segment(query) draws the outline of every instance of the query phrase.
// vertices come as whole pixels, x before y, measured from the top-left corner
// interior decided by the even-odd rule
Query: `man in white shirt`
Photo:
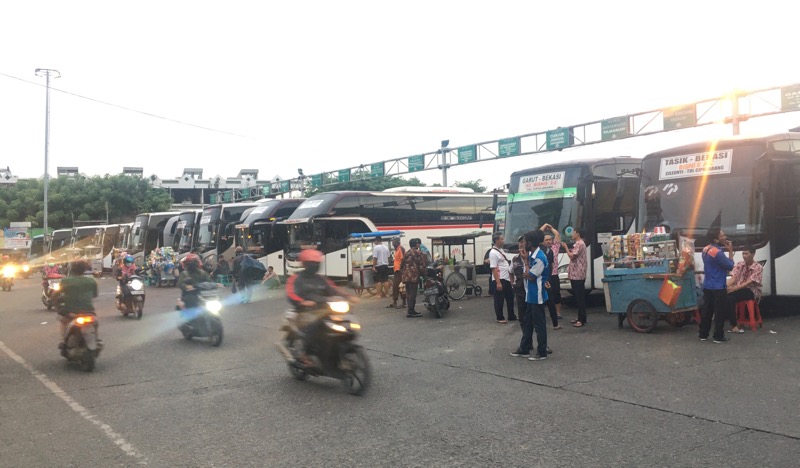
[[[497,322],[503,324],[507,322],[503,314],[503,302],[505,301],[508,312],[508,320],[513,321],[517,320],[514,310],[514,295],[510,279],[509,269],[510,264],[505,255],[501,250],[504,244],[504,236],[500,233],[496,233],[492,236],[493,246],[489,254],[489,265],[491,269],[492,278],[495,282],[496,288],[494,295],[494,305]]]
[[[376,236],[373,249],[373,259],[374,279],[376,287],[381,298],[387,298],[390,290],[391,284],[389,281],[389,257],[390,253],[388,247],[384,245],[381,236]]]

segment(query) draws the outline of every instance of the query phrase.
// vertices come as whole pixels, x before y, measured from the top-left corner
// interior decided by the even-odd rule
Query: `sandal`
[[[387,308],[391,308],[389,309],[396,308],[398,307],[394,304],[390,304],[385,307]]]
[[[582,322],[578,321],[577,321],[572,325],[577,328],[582,327],[585,325]]]
[[[580,322],[576,319],[572,319],[574,320],[570,320],[570,323],[573,324]]]
[[[733,328],[727,331],[729,332],[727,333],[738,334],[744,333],[744,329],[736,327],[735,329]]]
[[[556,325],[558,326],[553,327],[553,330],[558,330],[562,329],[562,326],[560,325]]]

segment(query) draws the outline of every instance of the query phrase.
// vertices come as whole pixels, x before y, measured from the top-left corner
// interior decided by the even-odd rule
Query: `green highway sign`
[[[781,111],[787,111],[800,110],[800,84],[793,85],[781,88]]]
[[[521,146],[519,137],[508,138],[499,140],[499,157],[503,157],[518,156],[521,152]]]
[[[349,182],[350,180],[350,169],[344,169],[338,171],[337,181],[340,183]]]
[[[574,138],[569,128],[559,128],[561,129],[552,130],[546,132],[546,146],[547,150],[556,150],[570,146],[574,143]]]
[[[462,164],[470,162],[477,161],[477,145],[468,145],[470,146],[458,147],[457,152],[458,163]]]
[[[380,163],[371,164],[370,169],[370,177],[380,177],[384,176],[384,163],[382,162]]]
[[[318,174],[310,176],[310,184],[312,188],[318,188],[322,186],[322,174]]]
[[[418,155],[416,156],[412,156],[408,158],[408,168],[409,172],[415,172],[424,170],[425,162],[424,155]]]
[[[620,138],[624,138],[630,135],[629,120],[628,116],[622,116],[604,120],[601,123],[601,137],[603,141],[613,140]]]
[[[286,193],[291,191],[291,181],[287,180],[280,182],[280,192]]]
[[[223,201],[226,202],[230,202],[231,200],[231,192],[229,191],[227,191],[223,193]]]
[[[672,130],[694,126],[697,124],[696,115],[696,105],[694,104],[675,107],[663,110],[663,124],[664,130]]]
[[[210,204],[216,204],[216,198],[217,198],[216,194],[210,194],[209,198],[210,200]]]

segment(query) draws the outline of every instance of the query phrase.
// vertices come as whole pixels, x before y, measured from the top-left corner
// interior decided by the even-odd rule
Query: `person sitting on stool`
[[[736,306],[738,302],[750,300],[759,301],[762,293],[762,282],[763,266],[754,260],[755,248],[750,246],[744,248],[742,252],[743,260],[735,264],[731,274],[731,278],[728,285],[728,302],[729,316],[732,327],[728,332],[735,333],[743,333],[744,330],[738,327],[736,313]]]

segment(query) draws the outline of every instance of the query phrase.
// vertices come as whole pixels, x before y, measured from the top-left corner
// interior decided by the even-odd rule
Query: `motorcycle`
[[[423,294],[424,298],[423,302],[426,308],[437,318],[442,318],[442,312],[450,308],[450,301],[442,277],[441,269],[435,264],[427,266],[426,273],[426,277],[423,284]]]
[[[59,347],[61,351],[61,355],[71,362],[80,362],[83,370],[90,372],[94,370],[96,360],[103,347],[102,341],[98,338],[98,321],[95,313],[77,313],[71,320],[66,328],[66,332],[62,342]]]
[[[61,288],[60,282],[63,276],[59,274],[60,275],[52,275],[44,277],[42,284],[42,302],[45,307],[50,310],[57,305],[56,296]]]
[[[33,271],[29,264],[25,263],[20,267],[20,276],[26,279],[30,278],[30,277],[33,273]]]
[[[2,269],[2,273],[0,276],[0,288],[4,291],[10,291],[14,284],[14,280],[17,270],[17,266],[10,264],[5,264]]]
[[[191,340],[195,337],[208,337],[212,346],[217,347],[223,342],[223,328],[220,317],[222,306],[219,297],[217,284],[212,282],[204,282],[193,286],[192,290],[187,292],[193,295],[197,301],[197,305],[189,308],[183,301],[179,300],[176,309],[182,311],[181,316],[185,320],[178,328],[186,340]]]
[[[124,284],[125,288],[124,294],[122,285],[117,285],[115,304],[116,308],[126,317],[131,313],[135,314],[137,319],[141,319],[143,312],[143,307],[145,300],[145,290],[143,278],[137,275],[131,275],[126,277]]]
[[[350,309],[348,302],[338,299],[327,303],[328,312],[322,319],[324,329],[319,340],[311,344],[307,362],[303,362],[304,343],[305,335],[298,326],[298,314],[294,309],[286,312],[284,324],[282,330],[286,332],[284,339],[275,344],[286,359],[290,373],[298,380],[305,380],[310,376],[325,376],[339,379],[348,393],[361,396],[368,387],[371,375],[370,364],[362,347],[354,343],[361,327],[353,315],[349,314]]]

